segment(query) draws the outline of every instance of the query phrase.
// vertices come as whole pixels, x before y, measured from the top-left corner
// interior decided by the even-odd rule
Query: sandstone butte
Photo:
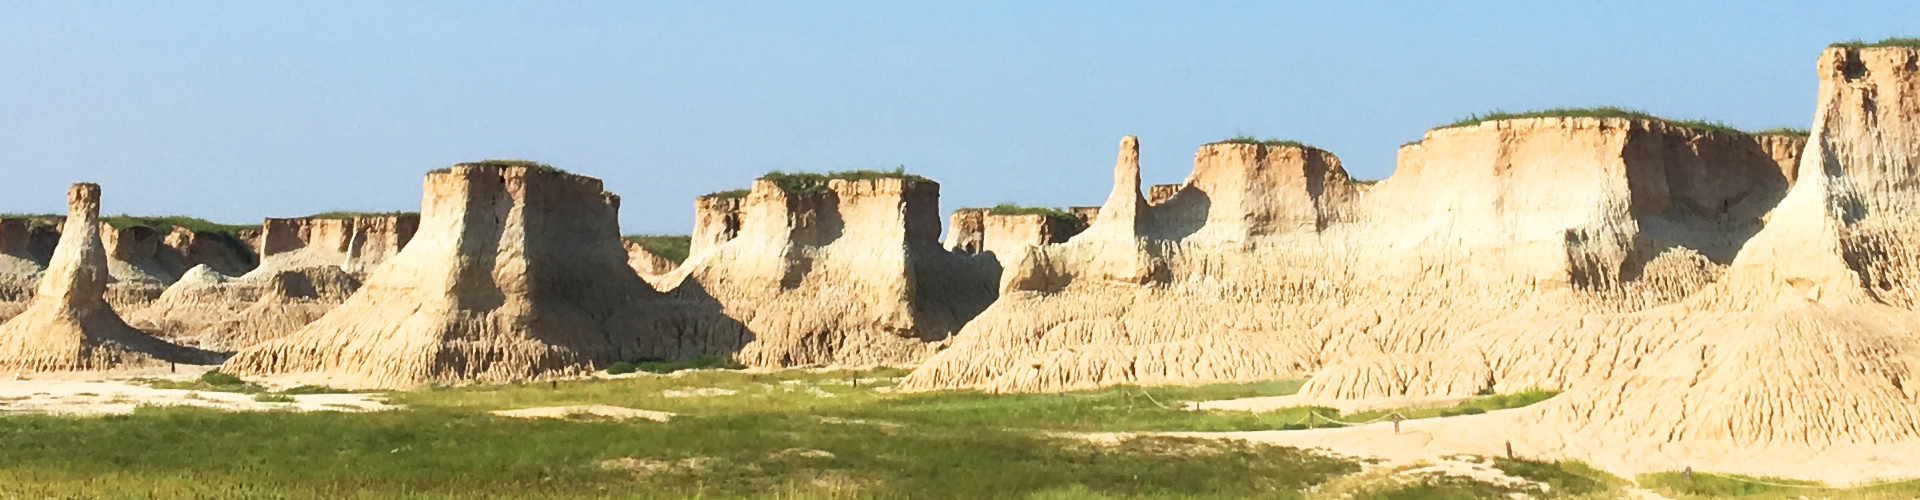
[[[658,293],[629,267],[616,222],[619,198],[603,190],[600,180],[549,169],[481,163],[458,165],[426,175],[418,233],[342,303],[297,331],[241,349],[222,368],[241,376],[289,379],[349,388],[406,388],[425,383],[496,382],[582,374],[619,360],[678,357],[738,349],[746,334],[703,295]]]
[[[68,191],[69,212],[61,238],[38,282],[38,290],[24,309],[0,326],[0,372],[50,372],[91,371],[182,363],[203,364],[218,362],[212,353],[177,346],[150,336],[127,325],[105,299],[109,278],[108,259],[99,231],[100,187],[93,184],[74,184]]]
[[[677,270],[653,281],[678,293],[710,297],[728,318],[750,332],[735,353],[736,360],[751,366],[914,364],[932,353],[993,299],[998,266],[992,258],[952,254],[940,245],[939,184],[918,178],[882,178],[861,180],[831,179],[818,189],[792,190],[774,181],[757,179],[744,197],[710,195],[696,199],[696,222],[690,256]]]

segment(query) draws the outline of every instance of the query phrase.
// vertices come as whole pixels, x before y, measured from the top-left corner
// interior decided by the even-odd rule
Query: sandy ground
[[[1313,405],[1333,408],[1344,414],[1362,412],[1379,409],[1402,408],[1423,408],[1449,406],[1464,401],[1472,399],[1472,397],[1389,398],[1333,401],[1308,401],[1304,396],[1296,394],[1281,396],[1259,397],[1225,400],[1190,402],[1184,406],[1189,410],[1220,410],[1260,412]]]
[[[30,378],[8,373],[0,378],[0,413],[39,413],[65,415],[102,415],[131,413],[138,406],[196,406],[236,411],[292,410],[299,411],[372,411],[396,408],[381,401],[380,394],[365,393],[296,395],[290,403],[258,402],[249,394],[152,388],[129,379],[136,378],[157,378],[173,380],[193,380],[212,368],[182,365],[176,370],[165,369],[103,373],[76,373],[56,375],[36,375]]]
[[[586,416],[620,420],[639,418],[665,423],[677,414],[667,412],[635,409],[623,407],[597,404],[592,405],[558,406],[495,411],[494,415],[522,418],[570,418],[578,416]]]
[[[1811,480],[1842,486],[1920,477],[1920,442],[1909,442],[1821,447],[1799,445],[1733,446],[1718,442],[1607,442],[1579,435],[1564,435],[1541,430],[1549,426],[1531,420],[1531,413],[1525,408],[1476,415],[1403,421],[1397,434],[1391,421],[1345,428],[1289,431],[1162,433],[1154,434],[1240,440],[1328,450],[1343,455],[1380,458],[1396,464],[1437,463],[1452,455],[1504,456],[1510,442],[1515,457],[1551,460],[1576,459],[1628,479],[1642,473],[1678,471],[1688,467],[1701,471]],[[1106,439],[1110,435],[1093,435],[1094,439]]]

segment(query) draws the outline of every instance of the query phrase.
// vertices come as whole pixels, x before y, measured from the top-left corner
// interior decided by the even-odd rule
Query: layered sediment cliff
[[[694,324],[688,308],[656,293],[628,268],[616,220],[618,198],[604,191],[599,180],[545,168],[480,163],[459,165],[427,175],[419,234],[406,247],[368,277],[360,291],[316,321],[291,334],[241,350],[223,368],[241,375],[282,377],[342,387],[400,388],[430,382],[505,381],[584,373],[618,360],[678,355],[708,339],[680,336],[674,325]],[[701,334],[737,342],[740,334],[703,324]]]
[[[1422,143],[1404,147],[1396,174],[1362,195],[1330,153],[1291,145],[1214,144],[1197,152],[1195,171],[1175,194],[1155,206],[1140,194],[1136,140],[1123,141],[1113,192],[1092,227],[1066,244],[1031,249],[1017,259],[1003,259],[1002,298],[959,334],[954,347],[932,358],[903,383],[909,389],[969,387],[1001,391],[1057,390],[1123,383],[1196,383],[1308,374],[1340,362],[1443,345],[1457,334],[1527,310],[1632,311],[1676,301],[1714,280],[1788,186],[1777,165],[1752,136],[1688,129],[1650,120],[1543,117],[1432,131]]]
[[[939,243],[938,183],[914,178],[887,178],[856,180],[823,178],[803,186],[784,186],[772,180],[756,180],[740,206],[738,235],[705,251],[697,251],[673,281],[680,289],[696,288],[716,299],[752,336],[736,356],[742,363],[757,366],[904,364],[920,360],[992,300],[995,271],[991,260],[952,255]]]

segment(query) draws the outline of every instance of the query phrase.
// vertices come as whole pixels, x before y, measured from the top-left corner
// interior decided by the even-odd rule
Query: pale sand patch
[[[666,412],[635,409],[615,406],[594,404],[596,405],[582,405],[543,407],[495,411],[490,413],[495,415],[519,418],[565,418],[582,415],[622,420],[642,418],[658,422],[666,422],[677,414]]]
[[[698,397],[727,396],[738,394],[739,390],[711,387],[707,387],[689,390],[677,390],[671,389],[662,391],[662,396],[673,398]]]
[[[292,410],[299,411],[373,411],[399,408],[379,400],[382,395],[369,393],[294,395],[291,403],[274,403],[254,401],[251,394],[152,388],[120,380],[55,380],[0,380],[0,413],[39,413],[63,415],[111,415],[132,413],[138,406],[194,406],[236,411]]]
[[[1344,413],[1362,412],[1380,409],[1444,407],[1472,399],[1474,396],[1442,396],[1411,398],[1380,398],[1345,400],[1312,400],[1301,394],[1279,396],[1258,397],[1223,400],[1188,402],[1183,406],[1189,410],[1215,410],[1261,412],[1305,406],[1329,407]]]
[[[1679,471],[1689,466],[1698,471],[1811,480],[1837,486],[1920,478],[1920,441],[1838,445],[1826,447],[1799,445],[1743,446],[1713,440],[1692,440],[1682,443],[1617,440],[1602,436],[1561,434],[1552,430],[1554,426],[1539,421],[1538,413],[1522,408],[1476,415],[1403,421],[1397,434],[1391,421],[1344,428],[1286,431],[1131,433],[1092,434],[1085,437],[1106,441],[1133,435],[1157,435],[1233,439],[1288,446],[1325,449],[1339,454],[1383,459],[1395,463],[1439,462],[1452,455],[1504,456],[1509,442],[1516,457],[1543,460],[1579,460],[1626,479],[1642,473]]]

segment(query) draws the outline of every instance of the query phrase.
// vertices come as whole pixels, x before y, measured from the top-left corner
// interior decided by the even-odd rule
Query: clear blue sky
[[[107,213],[186,214],[232,223],[333,210],[415,210],[423,172],[463,160],[530,158],[603,179],[623,200],[624,232],[685,233],[694,195],[739,187],[765,171],[907,167],[942,182],[942,209],[998,203],[1097,205],[1108,188],[1115,144],[1124,133],[1140,135],[1147,182],[1178,182],[1199,144],[1238,134],[1302,140],[1337,153],[1357,178],[1381,178],[1391,173],[1395,147],[1434,125],[1488,109],[1619,104],[1673,117],[1717,119],[1738,127],[1806,126],[1813,106],[1815,56],[1828,42],[1920,32],[1920,7],[1909,1],[1565,2],[763,2],[0,2],[0,212],[61,212],[68,182],[101,182]]]

